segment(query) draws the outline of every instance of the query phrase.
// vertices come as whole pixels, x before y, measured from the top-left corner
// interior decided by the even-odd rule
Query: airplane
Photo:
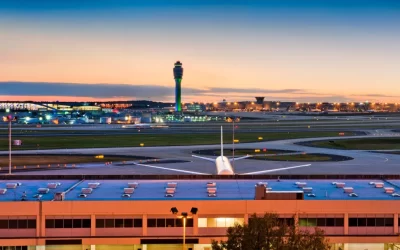
[[[249,155],[248,155],[236,158],[228,159],[223,153],[223,128],[221,125],[221,156],[218,156],[216,159],[205,157],[194,155],[191,156],[193,157],[210,161],[215,163],[216,164],[217,174],[220,175],[235,175],[235,174],[230,162],[236,160],[238,160],[245,159],[253,156]]]
[[[217,171],[217,175],[235,175],[238,173],[235,173],[232,166],[231,167],[231,162],[235,160],[239,160],[247,158],[252,157],[252,155],[248,155],[236,158],[229,159],[223,155],[223,129],[221,125],[221,156],[219,156],[215,159],[196,155],[191,156],[194,157],[205,160],[215,163]],[[209,175],[209,173],[202,173],[188,170],[184,169],[180,169],[167,167],[150,165],[146,163],[142,164],[142,163],[135,162],[134,165],[149,168],[159,169],[188,174],[203,175]],[[252,175],[265,174],[273,172],[277,172],[285,170],[300,168],[307,167],[311,166],[311,164],[306,164],[302,165],[292,166],[287,167],[271,169],[255,171],[255,172],[244,173],[240,173],[240,175]]]

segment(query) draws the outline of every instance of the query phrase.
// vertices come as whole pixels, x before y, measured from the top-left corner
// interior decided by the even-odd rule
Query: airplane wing
[[[195,155],[193,155],[191,156],[197,158],[210,161],[215,163],[215,159],[211,158],[204,157]]]
[[[234,161],[238,160],[245,159],[253,156],[251,155],[247,155],[245,156],[244,156],[236,158],[231,158],[230,161],[236,160]]]
[[[202,175],[209,175],[209,173],[203,173],[191,171],[186,170],[182,169],[169,168],[160,166],[149,165],[147,164],[134,163],[135,165],[150,168],[159,169],[171,171],[176,172],[191,174]]]

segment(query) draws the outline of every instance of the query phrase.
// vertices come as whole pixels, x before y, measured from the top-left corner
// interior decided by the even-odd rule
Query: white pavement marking
[[[298,168],[311,166],[311,164],[304,164],[306,165],[301,165],[289,167],[274,169],[258,171],[254,172],[240,174],[243,175],[250,175],[266,173],[279,171],[293,169]]]
[[[137,163],[133,163],[136,165],[146,167],[160,169],[172,171],[179,172],[187,173],[192,174],[207,175],[211,175],[209,174],[203,173],[190,171],[184,170],[182,170],[170,168],[156,166],[141,164]]]

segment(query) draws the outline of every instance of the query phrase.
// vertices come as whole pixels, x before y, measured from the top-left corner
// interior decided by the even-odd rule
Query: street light
[[[11,136],[12,132],[12,126],[11,128],[12,123],[12,119],[13,119],[12,115],[8,115],[7,117],[9,122],[9,175],[11,175],[12,157],[12,140]]]
[[[232,126],[233,124],[232,131],[232,158],[233,156],[232,162],[232,166],[234,169],[235,153],[235,146],[234,148],[235,142],[235,121],[238,122],[240,121],[240,118],[238,117],[234,117],[233,115],[232,119],[230,116],[227,121],[229,122],[232,121]]]
[[[196,215],[198,211],[198,208],[194,207],[191,208],[190,213],[191,215],[188,214],[188,212],[181,212],[181,213],[179,216],[178,213],[179,212],[178,209],[176,207],[172,207],[170,211],[172,214],[177,215],[178,218],[182,218],[183,220],[183,250],[186,250],[186,244],[185,240],[186,236],[186,222],[187,218],[192,218],[192,215]]]

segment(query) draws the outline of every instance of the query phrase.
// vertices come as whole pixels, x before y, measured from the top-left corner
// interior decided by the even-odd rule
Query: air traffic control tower
[[[176,86],[175,87],[175,112],[180,112],[182,111],[181,100],[181,83],[183,75],[183,71],[182,64],[179,60],[175,63],[175,67],[173,69],[174,77]]]

